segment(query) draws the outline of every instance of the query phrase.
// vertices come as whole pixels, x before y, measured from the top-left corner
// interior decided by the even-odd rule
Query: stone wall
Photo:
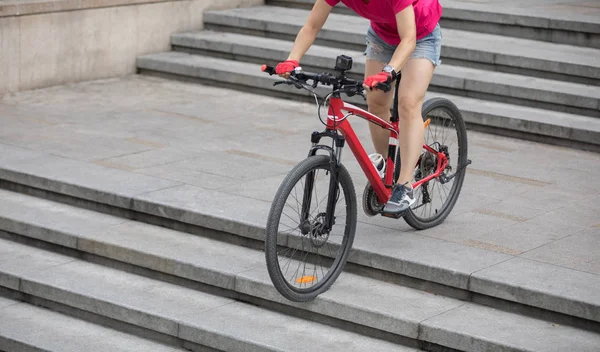
[[[263,4],[264,0],[177,0],[171,1],[135,0],[9,0],[0,2],[0,94],[73,82],[118,76],[134,73],[136,69],[135,60],[138,55],[169,50],[169,36],[176,32],[201,29],[203,24],[203,10]]]

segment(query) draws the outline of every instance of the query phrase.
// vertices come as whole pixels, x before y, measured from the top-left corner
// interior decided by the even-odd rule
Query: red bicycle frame
[[[329,102],[329,111],[326,125],[328,130],[339,131],[343,136],[374,190],[381,204],[386,204],[390,197],[393,184],[394,165],[399,132],[398,121],[388,122],[356,106],[345,102],[339,97],[333,96]],[[347,118],[354,115],[361,117],[372,123],[390,131],[388,154],[386,165],[386,170],[383,182],[378,173],[357,136],[353,130]],[[436,156],[437,162],[436,172],[414,183],[413,188],[417,188],[423,184],[435,178],[439,177],[448,165],[448,158],[443,152],[434,150],[431,146],[424,144],[423,148]]]

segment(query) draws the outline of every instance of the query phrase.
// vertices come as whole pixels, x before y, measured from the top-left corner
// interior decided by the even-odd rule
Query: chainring
[[[379,202],[376,194],[370,183],[367,182],[363,194],[363,209],[366,215],[370,217],[380,214],[381,210],[383,209],[384,205]]]

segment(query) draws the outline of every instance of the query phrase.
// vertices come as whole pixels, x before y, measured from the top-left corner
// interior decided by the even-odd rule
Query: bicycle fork
[[[329,183],[326,208],[324,216],[324,220],[322,224],[322,233],[329,232],[335,223],[335,207],[339,198],[340,190],[338,184],[338,176],[343,148],[345,144],[345,140],[343,136],[331,130],[326,130],[323,132],[314,132],[311,136],[311,141],[313,144],[309,152],[309,157],[316,155],[319,150],[326,150],[330,155],[330,162]],[[313,190],[316,172],[312,171],[307,174],[306,178],[301,211],[301,223],[311,222],[309,218],[311,213],[310,206],[312,202]],[[325,145],[318,144],[322,137],[329,137],[333,139],[335,148]],[[306,235],[309,232],[304,230],[301,232]],[[316,198],[317,206],[320,200]],[[317,214],[318,217],[322,214]]]

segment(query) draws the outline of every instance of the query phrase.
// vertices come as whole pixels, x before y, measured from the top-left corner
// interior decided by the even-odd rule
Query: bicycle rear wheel
[[[341,273],[352,246],[356,227],[357,210],[355,190],[348,172],[342,164],[339,168],[336,181],[329,156],[319,155],[307,158],[294,167],[282,183],[275,196],[268,218],[265,245],[267,268],[272,281],[277,290],[286,298],[293,301],[309,301],[328,289]],[[332,199],[334,219],[331,227],[327,225],[328,211],[328,199]]]
[[[423,121],[430,121],[425,131],[425,143],[437,151],[445,151],[450,162],[442,174],[449,177],[455,175],[449,182],[444,183],[438,178],[434,178],[415,190],[416,202],[404,216],[405,221],[414,228],[419,230],[433,227],[443,222],[451,212],[458,198],[466,172],[467,154],[467,136],[465,123],[459,110],[451,101],[441,98],[434,98],[425,102],[422,109]],[[423,150],[414,174],[415,181],[419,181],[436,171],[437,163],[437,156],[424,149]]]

